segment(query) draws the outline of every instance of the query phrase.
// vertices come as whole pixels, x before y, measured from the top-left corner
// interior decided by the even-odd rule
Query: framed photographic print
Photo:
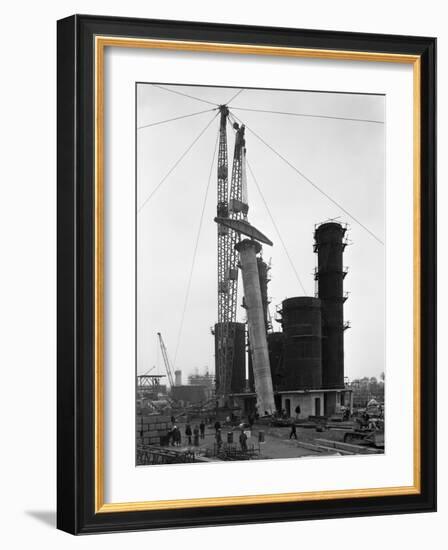
[[[72,534],[431,511],[436,507],[435,274],[435,39],[431,38],[103,17],[78,15],[58,21],[58,527]]]

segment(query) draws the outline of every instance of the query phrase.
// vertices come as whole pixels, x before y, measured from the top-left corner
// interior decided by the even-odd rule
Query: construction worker
[[[191,445],[192,443],[192,431],[191,426],[188,422],[186,425],[185,432],[185,434],[188,440],[188,445]]]
[[[242,452],[247,452],[247,436],[244,430],[242,428],[239,438],[239,440]]]
[[[291,431],[289,437],[290,440],[293,436],[297,441],[297,437],[296,426],[295,422],[292,422],[291,425]]]
[[[370,416],[369,415],[367,411],[368,410],[364,411],[362,415],[363,427],[368,427],[369,425]]]
[[[199,426],[197,425],[196,424],[193,431],[194,437],[194,446],[198,447],[199,445]]]
[[[219,427],[216,431],[215,437],[217,446],[218,453],[221,449],[222,443],[222,439],[221,430]]]
[[[179,428],[175,425],[173,429],[173,442],[174,446],[180,446],[181,444],[181,433]]]
[[[204,420],[201,420],[199,427],[200,429],[200,438],[203,439],[205,438],[205,424]]]

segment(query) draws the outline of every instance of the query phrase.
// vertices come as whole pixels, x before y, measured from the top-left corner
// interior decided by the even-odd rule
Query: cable
[[[218,132],[215,143],[215,144],[209,175],[202,207],[198,229],[196,237],[192,260],[184,303],[181,320],[174,359],[173,368],[175,368],[177,359],[178,351],[182,334],[186,311],[188,303],[194,269],[200,237],[204,216],[208,196],[211,180],[213,168],[215,160],[219,136],[219,130]]]
[[[234,132],[236,135],[236,130],[234,126],[234,123],[237,123],[237,121],[235,117],[234,117],[230,111],[229,112],[228,117],[231,123],[231,128]]]
[[[300,113],[287,112],[273,111],[267,110],[237,107],[233,107],[234,110],[240,110],[245,111],[266,113],[273,114],[288,115],[302,117],[319,118],[326,119],[341,120],[357,122],[362,122],[380,124],[384,124],[384,122],[382,121],[368,119],[364,119],[345,117],[341,117],[325,115],[320,115]]]
[[[157,122],[144,125],[137,127],[137,131],[142,129],[159,125],[173,121],[195,116],[198,115],[213,111],[216,109],[209,109],[189,114]]]
[[[249,131],[267,147],[281,159],[291,168],[297,173],[306,181],[311,185],[347,215],[355,222],[372,236],[376,240],[381,244],[384,245],[384,242],[369,229],[365,225],[349,212],[340,204],[318,186],[298,169],[289,161],[284,157],[270,145],[260,136],[253,130],[246,125],[245,126],[248,131]],[[235,115],[233,116],[241,123],[243,122]]]
[[[195,144],[205,132],[212,123],[216,117],[218,113],[218,111],[214,116],[203,129],[179,158],[172,167],[165,175],[138,209],[137,212],[139,214],[144,207],[157,191],[168,177],[170,175],[183,159]]]
[[[153,366],[144,373],[143,372],[143,376],[147,375],[150,372],[156,367],[154,366]]]
[[[228,107],[230,103],[235,99],[236,99],[236,97],[244,91],[244,89],[240,89],[226,104]]]
[[[204,99],[200,98],[175,90],[170,89],[160,85],[154,84],[151,85],[158,88],[167,91],[183,96],[212,105],[213,105],[218,108],[218,104],[209,101]]]
[[[285,243],[281,235],[278,227],[269,208],[268,204],[263,194],[249,162],[246,157],[246,162],[250,173],[252,177],[260,195],[265,206],[272,223],[283,247],[286,255],[292,268],[299,283],[305,295],[308,296],[308,294],[306,291],[301,279],[298,274],[298,273],[290,256]]]
[[[156,341],[156,360],[157,370],[157,374],[160,374],[160,346],[158,341]]]

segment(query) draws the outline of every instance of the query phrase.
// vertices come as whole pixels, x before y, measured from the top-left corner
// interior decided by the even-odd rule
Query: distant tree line
[[[385,379],[384,373],[382,373],[379,380],[375,377],[365,377],[357,379],[354,379],[348,383],[348,387],[353,390],[353,403],[355,407],[365,407],[370,400],[374,399],[380,403],[384,403]]]

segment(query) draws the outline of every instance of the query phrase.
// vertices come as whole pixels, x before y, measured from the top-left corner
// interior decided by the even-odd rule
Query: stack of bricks
[[[167,435],[172,426],[171,427],[170,417],[161,415],[152,415],[142,416],[138,415],[136,423],[136,432],[137,442],[144,445],[160,445],[162,441]]]

